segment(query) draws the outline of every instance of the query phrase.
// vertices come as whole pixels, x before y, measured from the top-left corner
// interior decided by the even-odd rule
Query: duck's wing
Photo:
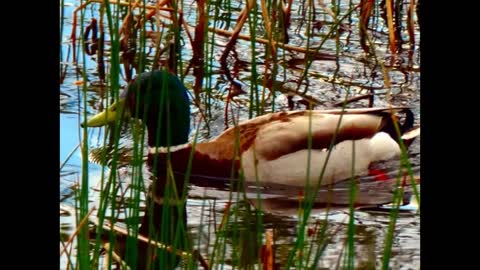
[[[282,118],[266,124],[260,127],[253,142],[255,151],[259,158],[266,160],[274,160],[282,156],[304,149],[326,149],[343,141],[370,138],[381,130],[385,125],[388,119],[385,115],[380,115],[372,113],[352,113],[346,112],[342,114],[335,112],[313,111],[298,112],[285,114]]]
[[[267,114],[241,123],[228,129],[212,141],[205,143],[198,144],[196,149],[200,152],[206,154],[215,159],[233,159],[236,150],[239,155],[254,146],[259,158],[267,160],[272,160],[284,155],[303,149],[307,149],[311,139],[311,149],[321,149],[328,148],[331,143],[338,143],[345,140],[356,140],[371,137],[386,127],[391,121],[390,113],[402,111],[407,107],[396,107],[394,108],[374,108],[339,110],[324,110],[280,112]]]

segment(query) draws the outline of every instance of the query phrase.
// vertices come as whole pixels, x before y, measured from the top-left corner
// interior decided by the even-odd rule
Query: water
[[[330,108],[336,103],[345,99],[347,93],[358,96],[369,93],[369,89],[375,89],[374,106],[384,106],[388,104],[412,106],[418,124],[420,117],[419,52],[408,53],[409,45],[404,45],[404,50],[389,71],[390,81],[390,92],[386,87],[381,68],[370,58],[366,58],[359,43],[358,26],[358,16],[353,16],[343,24],[347,30],[340,36],[339,49],[342,53],[336,54],[337,45],[334,39],[329,39],[322,47],[320,60],[313,61],[306,80],[302,81],[297,93],[298,83],[306,66],[304,54],[278,49],[281,56],[276,85],[275,102],[267,106],[264,110],[306,109],[305,100],[313,101],[316,109]],[[60,200],[63,211],[60,216],[63,239],[67,239],[75,229],[74,210],[75,195],[81,176],[82,157],[78,146],[82,140],[79,124],[83,119],[83,110],[93,115],[105,104],[104,95],[108,88],[99,86],[99,76],[95,56],[85,56],[85,62],[80,60],[79,69],[85,65],[88,79],[88,91],[83,93],[77,84],[81,77],[72,61],[71,42],[69,38],[72,28],[72,12],[80,3],[74,2],[64,6],[66,17],[63,30],[62,55],[66,70],[65,78],[61,84],[60,161],[64,163],[60,177]],[[252,50],[249,41],[239,40],[227,61],[229,75],[224,71],[218,61],[229,38],[217,35],[213,53],[211,85],[203,85],[211,90],[211,110],[208,127],[203,123],[200,130],[200,140],[207,140],[221,133],[226,125],[232,125],[233,115],[224,111],[231,84],[230,75],[246,94],[237,95],[229,105],[242,121],[249,118],[249,99],[252,71],[252,53],[256,54],[255,61],[260,83],[260,96],[265,66],[265,46],[257,46]],[[228,191],[214,188],[192,186],[187,207],[189,232],[196,243],[195,247],[207,259],[211,253],[215,237],[227,207]],[[384,241],[389,226],[389,212],[381,209],[367,209],[355,211],[355,237],[356,269],[379,268],[382,264]],[[295,194],[290,194],[289,199],[265,198],[262,202],[264,229],[273,231],[275,262],[281,269],[285,264],[297,233],[299,210]],[[345,239],[348,226],[348,208],[325,209],[318,206],[309,221],[307,243],[318,246],[315,239],[322,224],[326,224],[327,246],[317,265],[317,269],[336,269],[345,251]],[[419,215],[415,213],[415,204],[404,207],[398,219],[395,231],[390,269],[420,269],[420,250]],[[292,21],[289,44],[305,48],[307,40],[305,14],[301,13],[302,7],[294,5],[292,9]],[[380,17],[374,17],[373,22],[376,31],[372,32],[377,56],[386,61],[391,58],[388,45],[388,28]],[[101,188],[102,166],[95,162],[94,154],[91,154],[89,166],[90,207],[98,204],[98,192]],[[322,8],[317,8],[314,22],[318,27],[310,38],[310,46],[318,46],[333,20]],[[121,147],[125,153],[120,176],[123,191],[128,190],[130,170],[128,154],[132,147],[131,136],[128,130],[122,134]],[[230,11],[222,5],[221,17],[216,26],[234,25],[243,4],[232,1]],[[89,129],[88,144],[93,152],[103,146],[104,128]],[[184,8],[184,19],[193,26],[197,16],[195,4],[186,1]],[[227,237],[227,261],[222,264],[228,269],[233,262],[236,252],[234,240]],[[184,45],[182,58],[187,64],[192,56],[192,47],[183,31]],[[85,26],[93,17],[98,19],[99,5],[91,4],[86,10]],[[413,155],[412,162],[419,167],[419,139],[409,148]],[[185,77],[185,83],[189,89],[194,85],[195,79],[191,70]],[[365,107],[370,104],[366,98],[349,104],[349,107]],[[192,104],[193,123],[200,115],[199,109]],[[343,12],[349,7],[349,2],[343,1],[340,7]],[[65,254],[61,259],[62,269],[68,266]],[[260,27],[256,36],[264,37],[264,28]],[[419,32],[416,26],[415,39],[419,44]],[[247,24],[242,34],[250,34]],[[271,95],[271,91],[265,88],[265,96]],[[83,108],[83,98],[87,99],[87,107]],[[145,178],[149,181],[149,172],[145,171]],[[206,98],[206,93],[201,93],[202,98]],[[104,169],[105,176],[110,172]],[[146,45],[153,44],[150,39]],[[252,202],[256,196],[252,193]]]

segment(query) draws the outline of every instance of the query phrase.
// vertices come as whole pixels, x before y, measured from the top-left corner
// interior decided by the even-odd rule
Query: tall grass
[[[82,157],[82,169],[80,191],[79,190],[78,203],[79,215],[76,220],[77,224],[80,224],[80,220],[83,220],[86,216],[89,210],[89,198],[88,189],[89,185],[88,172],[88,141],[84,140],[81,147]],[[90,253],[88,231],[88,226],[82,226],[77,237],[78,241],[78,247],[77,251],[78,257],[79,269],[87,269],[90,265]],[[87,86],[87,79],[86,66],[82,65],[83,82],[82,87],[83,92],[86,92]],[[80,17],[80,26],[83,30],[84,24],[84,12],[81,10]],[[87,137],[87,129],[84,127],[82,135],[83,139]],[[84,108],[88,107],[86,99],[83,99],[83,104]],[[82,57],[83,63],[85,63],[85,55],[83,52]],[[85,109],[83,116],[85,118],[87,117],[87,113]],[[82,37],[80,41],[84,41]]]
[[[245,8],[245,3],[228,0],[192,2],[172,1],[162,7],[162,16],[156,6],[144,1],[133,1],[129,4],[118,1],[81,1],[73,43],[78,78],[84,83],[77,90],[83,108],[79,110],[83,119],[89,118],[89,80],[102,72],[92,75],[83,45],[89,43],[84,34],[87,8],[95,8],[94,16],[98,16],[105,39],[100,39],[96,56],[106,68],[105,92],[101,98],[106,105],[118,100],[122,85],[128,82],[130,75],[153,69],[166,69],[175,74],[187,85],[191,84],[193,74],[200,76],[194,83],[193,103],[202,119],[194,119],[196,130],[193,140],[193,150],[200,135],[200,128],[209,126],[216,113],[214,107],[225,106],[225,124],[235,127],[242,119],[256,117],[283,106],[279,98],[286,91],[280,85],[289,81],[295,81],[295,88],[286,90],[289,96],[298,96],[303,103],[292,104],[291,108],[318,108],[322,94],[309,84],[315,83],[315,76],[325,71],[315,69],[321,61],[322,53],[331,54],[336,64],[335,72],[319,75],[326,77],[343,101],[342,108],[346,107],[353,92],[352,81],[357,79],[341,74],[341,60],[356,58],[352,53],[341,49],[341,31],[348,31],[347,45],[354,47],[365,61],[363,69],[384,75],[369,82],[383,84],[389,98],[392,88],[390,73],[399,67],[387,61],[378,44],[380,31],[370,30],[384,27],[389,36],[381,46],[387,46],[392,60],[402,55],[402,41],[414,49],[415,22],[413,13],[415,2],[386,1],[386,7],[382,7],[379,1],[303,1],[292,5],[292,1],[270,0],[250,1],[251,6]],[[153,208],[142,209],[143,197],[148,191],[144,173],[145,139],[146,123],[131,121],[126,124],[118,122],[106,128],[100,160],[103,166],[100,182],[101,190],[93,219],[97,226],[83,226],[78,230],[76,258],[67,268],[89,269],[111,268],[115,265],[128,265],[132,269],[146,258],[151,258],[156,254],[163,263],[181,253],[186,262],[180,266],[188,270],[203,267],[195,250],[200,250],[202,234],[198,239],[189,239],[188,230],[178,221],[175,231],[179,232],[174,241],[173,249],[159,248],[149,244],[145,250],[139,248],[145,244],[138,241],[138,222],[142,214],[151,215]],[[227,264],[239,269],[268,269],[267,261],[258,255],[265,240],[266,227],[262,210],[262,194],[257,190],[257,208],[253,209],[248,202],[242,170],[236,179],[232,163],[231,188],[221,223],[213,225],[201,215],[199,232],[205,227],[215,226],[215,235],[208,236],[214,239],[203,253],[211,269],[224,269]],[[296,237],[288,246],[288,256],[283,260],[281,268],[316,269],[334,234],[329,229],[328,215],[331,205],[326,205],[326,216],[314,235],[308,234],[312,221],[311,215],[323,176],[323,171],[317,183],[308,183],[300,201]],[[87,127],[81,130],[81,150],[82,160],[80,188],[75,201],[78,210],[77,223],[86,218],[92,208],[89,173],[89,135]],[[345,239],[345,250],[339,268],[354,269],[358,266],[356,250],[355,206],[356,186],[352,175],[349,204],[345,205],[349,217]],[[392,200],[393,204],[387,233],[383,243],[382,269],[388,269],[392,258],[392,246],[403,193],[402,177],[399,173]],[[191,174],[192,154],[182,180],[170,170],[166,170],[168,181],[184,181],[184,190],[166,189],[164,196],[183,203],[176,208],[164,207],[162,229],[169,226],[168,219],[176,210],[182,218],[184,205],[187,201]],[[241,20],[226,19],[224,14],[237,15],[243,7],[246,13],[246,24],[240,30],[248,41],[235,40],[235,32],[225,38],[234,44],[233,50],[226,54],[227,63],[218,63],[218,56],[226,51],[219,40],[223,32],[212,30],[211,25],[231,31]],[[128,132],[131,136],[133,154],[128,165],[131,180],[125,191],[120,175],[122,140]],[[218,77],[233,85],[233,78],[249,82],[248,94],[242,96],[222,93],[217,86]],[[415,196],[420,200],[405,145],[401,144],[402,162],[400,168],[408,173]],[[103,224],[117,225],[121,212],[125,218],[124,225],[127,233],[123,235],[111,228],[107,230]],[[406,24],[409,29],[409,41],[401,40],[399,29]],[[162,240],[169,237],[164,229],[157,238],[150,229],[149,238]],[[203,59],[188,59],[190,48],[201,48],[192,55]],[[239,136],[236,132],[235,156],[239,155],[240,147]],[[250,62],[240,73],[237,64],[241,61]],[[288,63],[300,58],[301,68]],[[286,39],[296,50],[284,47]],[[308,149],[312,149],[311,133],[308,139]],[[408,10],[408,19],[404,18],[401,10]],[[382,11],[386,14],[385,22],[380,21]],[[175,128],[175,123],[167,123],[170,130]],[[306,173],[313,166],[308,160]],[[192,29],[196,29],[194,38],[191,38]],[[334,39],[335,47],[327,46]],[[179,243],[188,243],[181,250]],[[221,130],[213,130],[212,135],[218,134]],[[64,20],[59,28],[64,32]],[[335,135],[330,145],[330,150],[335,142]],[[265,37],[267,44],[260,42]],[[274,14],[267,18],[264,14]]]

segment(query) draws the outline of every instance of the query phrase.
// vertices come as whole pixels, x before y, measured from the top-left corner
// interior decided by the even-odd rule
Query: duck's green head
[[[145,122],[148,132],[148,142],[149,146],[172,146],[187,143],[188,139],[190,124],[190,112],[189,101],[187,90],[177,77],[165,71],[154,71],[140,74],[135,80],[130,83],[118,102],[114,103],[104,111],[94,116],[84,123],[86,125],[90,127],[95,127],[102,126],[120,119],[131,118],[131,117],[141,119]]]

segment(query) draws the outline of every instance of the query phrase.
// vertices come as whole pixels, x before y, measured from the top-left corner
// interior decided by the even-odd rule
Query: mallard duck
[[[162,167],[169,151],[173,170],[177,172],[185,172],[193,147],[194,151],[191,174],[230,178],[233,164],[236,175],[241,167],[246,182],[266,184],[273,183],[295,186],[303,186],[307,183],[318,183],[326,157],[330,156],[320,185],[327,185],[352,177],[352,149],[355,144],[354,175],[359,175],[367,173],[369,165],[377,161],[390,159],[400,155],[400,140],[394,127],[392,113],[405,113],[405,119],[400,127],[403,142],[407,146],[419,133],[419,129],[412,130],[414,119],[413,113],[407,107],[330,110],[294,111],[271,113],[248,120],[226,130],[213,140],[193,144],[188,142],[190,123],[189,101],[186,88],[177,77],[164,71],[153,71],[142,74],[128,86],[121,100],[86,122],[87,126],[100,126],[114,121],[125,107],[126,116],[144,119],[148,132],[149,157],[157,156]],[[309,178],[307,182],[307,165],[309,159]],[[329,154],[328,149],[333,140],[333,146]],[[309,149],[309,139],[312,143]],[[158,167],[158,171],[165,170]]]
[[[177,77],[165,71],[144,72],[130,83],[118,102],[114,103],[104,111],[89,119],[85,124],[90,127],[102,126],[124,118],[137,118],[144,121],[148,133],[147,140],[149,148],[148,166],[156,172],[157,180],[151,188],[152,196],[148,196],[147,207],[153,204],[153,211],[143,219],[140,229],[141,234],[147,235],[153,229],[147,224],[153,224],[154,232],[161,226],[165,208],[164,191],[169,183],[167,175],[167,159],[170,160],[172,171],[183,175],[187,169],[192,150],[193,151],[190,174],[208,176],[214,179],[238,177],[240,170],[246,182],[265,184],[274,183],[298,187],[317,184],[324,186],[352,177],[352,160],[354,160],[353,176],[367,173],[370,164],[377,161],[391,159],[401,154],[400,140],[407,146],[419,133],[419,129],[412,130],[414,119],[413,113],[405,107],[334,110],[291,111],[271,113],[248,120],[226,130],[217,137],[207,142],[189,143],[190,121],[190,104],[187,90]],[[167,200],[173,214],[170,222],[174,224],[181,218],[186,225],[185,204],[182,211],[177,210],[177,201]],[[401,137],[397,136],[392,114],[404,113],[405,117],[400,127]],[[176,190],[180,193],[184,188],[184,178],[180,176],[178,181],[174,181]],[[320,176],[326,159],[329,154],[329,158],[322,180]],[[165,241],[172,244],[173,236]]]

